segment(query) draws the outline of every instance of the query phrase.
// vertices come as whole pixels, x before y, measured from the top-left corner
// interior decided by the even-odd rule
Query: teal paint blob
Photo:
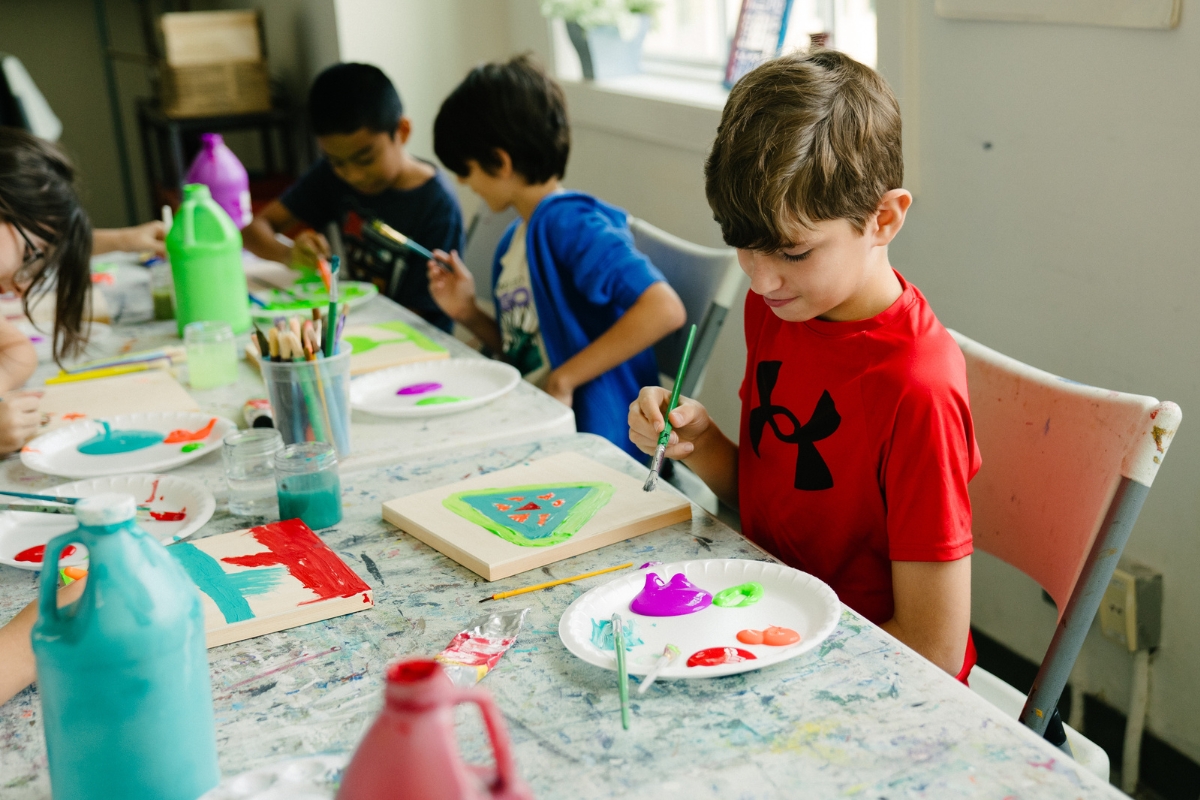
[[[615,646],[611,619],[599,620],[592,619],[592,626],[591,643],[599,649],[613,651]],[[625,650],[629,651],[645,642],[635,633],[633,620],[624,620],[623,627]]]
[[[417,401],[414,405],[419,406],[426,406],[446,404],[461,402],[469,398],[452,396],[434,396],[426,398]]]
[[[204,443],[200,442],[193,442],[185,445],[181,448],[181,452],[186,453],[192,452],[201,448],[204,447]]]
[[[264,594],[275,588],[287,573],[287,569],[283,567],[276,567],[272,568],[260,568],[225,574],[229,582],[244,597]]]
[[[159,443],[164,439],[164,434],[152,431],[130,429],[113,431],[108,422],[100,421],[104,431],[79,444],[76,450],[86,455],[104,456],[121,454],[147,448]]]
[[[227,622],[231,624],[255,618],[255,616],[239,587],[230,579],[216,559],[187,542],[180,542],[169,546],[168,551],[180,563],[199,590],[212,599]]]
[[[538,540],[551,536],[579,502],[592,493],[594,487],[587,485],[575,487],[561,487],[552,489],[527,491],[515,496],[512,490],[471,496],[463,498],[466,503],[489,519],[502,526],[510,528],[530,540]]]

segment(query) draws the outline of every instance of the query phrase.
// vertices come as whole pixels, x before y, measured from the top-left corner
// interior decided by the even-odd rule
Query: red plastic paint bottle
[[[534,800],[531,790],[517,775],[509,741],[500,712],[489,695],[481,690],[454,687],[437,661],[418,659],[395,663],[388,670],[384,709],[363,738],[344,774],[337,800],[526,800]],[[493,747],[496,770],[464,763],[459,753],[454,730],[454,706],[466,702],[478,704]]]

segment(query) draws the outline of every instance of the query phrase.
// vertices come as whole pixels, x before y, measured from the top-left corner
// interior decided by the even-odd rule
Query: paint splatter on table
[[[622,732],[614,675],[570,656],[557,637],[558,619],[572,600],[607,579],[601,577],[502,601],[496,609],[531,607],[519,640],[480,685],[492,693],[505,715],[519,768],[539,798],[561,797],[563,776],[570,776],[572,798],[655,797],[768,798],[813,797],[923,797],[1120,798],[1117,793],[851,611],[823,646],[801,658],[765,670],[714,680],[656,682],[645,696],[632,698],[632,730]],[[227,776],[290,757],[350,751],[381,706],[384,666],[400,656],[435,655],[478,614],[481,596],[619,563],[719,557],[765,559],[760,550],[699,510],[693,520],[492,585],[378,519],[381,501],[572,449],[641,478],[645,471],[605,441],[578,436],[343,474],[344,522],[321,537],[374,589],[375,609],[210,650],[221,767]],[[27,690],[0,709],[0,795],[17,800],[49,797],[36,690]],[[6,619],[34,594],[34,573],[0,569],[0,619]],[[488,748],[480,731],[464,725],[460,730],[464,755],[480,762]],[[197,536],[244,528],[245,521],[219,513]]]

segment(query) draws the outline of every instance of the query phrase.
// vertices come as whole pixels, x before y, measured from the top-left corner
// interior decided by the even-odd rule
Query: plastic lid
[[[223,139],[221,135],[217,133],[202,133],[199,138],[206,149],[213,149],[223,144]]]
[[[195,200],[206,199],[211,199],[211,193],[210,189],[207,185],[199,183],[191,183],[185,185],[183,189],[184,195],[184,200],[195,199]]]
[[[74,507],[76,516],[82,526],[100,526],[115,525],[132,519],[136,516],[137,504],[136,500],[132,495],[120,493],[105,493],[81,499]]]

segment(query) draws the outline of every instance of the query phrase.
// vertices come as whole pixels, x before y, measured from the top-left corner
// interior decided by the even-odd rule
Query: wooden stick
[[[499,593],[483,598],[480,602],[485,602],[491,600],[498,600],[563,584],[606,573],[628,568],[633,566],[633,561],[623,564],[586,573],[539,584],[520,589]]]

